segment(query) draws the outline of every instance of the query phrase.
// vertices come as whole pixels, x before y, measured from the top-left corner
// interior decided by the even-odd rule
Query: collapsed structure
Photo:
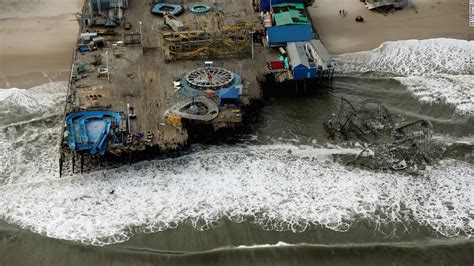
[[[192,128],[201,127],[215,130],[239,128],[244,122],[246,116],[254,116],[253,111],[262,98],[262,78],[269,75],[280,76],[285,72],[288,80],[329,79],[332,74],[332,60],[322,44],[316,37],[304,9],[303,0],[280,1],[269,6],[272,12],[255,10],[256,5],[248,0],[228,1],[206,1],[190,4],[124,0],[87,0],[83,10],[81,30],[74,54],[65,108],[65,120],[60,147],[60,172],[90,169],[105,162],[130,160],[134,158],[177,150],[186,145]],[[264,26],[269,23],[263,18],[272,13],[275,28]],[[293,38],[297,26],[306,38]],[[274,58],[279,58],[283,68],[275,68]]]
[[[365,4],[368,9],[371,10],[383,8],[385,9],[388,8],[402,9],[408,6],[408,0],[365,0]]]
[[[420,166],[430,161],[430,147],[433,130],[431,122],[424,119],[418,120],[401,125],[395,123],[387,109],[379,101],[371,99],[362,101],[357,108],[345,98],[342,97],[337,112],[333,113],[327,124],[325,126],[328,133],[328,138],[332,139],[341,138],[346,141],[355,139],[365,143],[365,147],[355,159],[349,163],[354,163],[360,160],[364,165],[379,169],[402,170],[407,168]]]

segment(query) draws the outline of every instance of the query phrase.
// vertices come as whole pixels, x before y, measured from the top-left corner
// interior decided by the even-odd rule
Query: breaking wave
[[[343,54],[336,57],[337,63],[338,71],[343,73],[372,71],[399,74],[407,76],[422,76],[430,74],[474,75],[474,63],[473,59],[474,47],[474,41],[439,38],[439,39],[416,40],[392,41],[386,42],[374,50],[354,53]]]
[[[33,117],[37,118],[41,114],[49,115],[51,114],[58,113],[64,106],[60,103],[64,102],[65,96],[67,89],[67,82],[53,82],[27,89],[9,88],[11,89],[0,89],[0,125],[2,126],[17,122],[26,120]]]
[[[474,41],[459,40],[439,38],[441,39],[413,40],[386,42],[374,50],[340,55],[336,57],[338,73],[349,74],[364,72],[381,72],[396,75],[395,79],[404,85],[421,101],[430,103],[443,102],[455,106],[457,114],[469,114],[474,112],[474,88],[473,84],[474,76]]]
[[[54,175],[58,167],[53,167],[58,160],[57,142],[59,138],[63,104],[67,87],[67,82],[55,82],[28,89],[0,89],[0,151],[0,185],[12,182],[18,182],[47,179]]]
[[[0,109],[2,117],[7,112],[11,112],[12,107],[17,110],[21,108],[23,110],[29,113],[39,113],[53,109],[56,109],[59,105],[57,104],[63,101],[67,90],[67,82],[52,82],[27,89],[20,89],[16,88],[4,89],[0,89]]]
[[[431,103],[442,103],[444,102],[449,104],[455,106],[457,112],[461,114],[470,114],[474,112],[474,76],[470,75],[436,75],[438,76],[428,78],[424,77],[398,77],[394,78],[409,89],[420,101]]]
[[[473,190],[474,169],[472,165],[457,161],[445,161],[420,176],[381,173],[345,168],[329,159],[329,151],[311,147],[297,147],[290,145],[266,145],[262,146],[214,147],[175,159],[157,160],[111,170],[39,182],[21,182],[0,187],[0,217],[9,222],[50,237],[78,241],[88,244],[103,245],[126,241],[133,233],[155,232],[177,227],[184,222],[189,223],[198,230],[205,230],[217,226],[224,217],[236,222],[251,221],[269,230],[301,232],[317,225],[338,231],[348,231],[352,224],[361,219],[366,219],[382,228],[403,225],[407,228],[412,224],[425,226],[445,236],[460,236],[470,238],[474,232],[471,197]]]
[[[301,232],[310,228],[323,227],[338,231],[347,231],[360,220],[370,221],[382,234],[395,235],[401,227],[410,230],[411,225],[421,226],[445,236],[471,238],[474,233],[474,208],[472,199],[474,183],[474,165],[456,160],[446,160],[416,176],[386,173],[347,168],[333,161],[332,154],[356,154],[357,150],[326,146],[298,146],[290,144],[223,146],[211,146],[180,158],[148,161],[120,168],[59,178],[57,170],[57,143],[62,123],[62,112],[66,83],[55,83],[28,90],[1,91],[0,105],[19,110],[14,115],[20,120],[2,123],[0,134],[0,148],[4,151],[0,156],[0,219],[49,237],[77,241],[87,244],[104,245],[125,241],[137,233],[155,232],[178,227],[182,223],[189,223],[200,231],[216,226],[226,218],[238,223],[246,221],[254,223],[268,230]],[[0,119],[5,122],[12,113],[1,112]]]

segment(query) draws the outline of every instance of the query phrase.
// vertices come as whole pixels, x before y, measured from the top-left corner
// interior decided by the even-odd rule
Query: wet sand
[[[361,243],[342,241],[333,241],[339,237],[345,238],[348,233],[317,231],[307,234],[294,234],[290,232],[274,232],[264,231],[251,225],[230,223],[204,232],[197,231],[185,225],[178,229],[152,234],[141,235],[127,242],[103,247],[81,245],[73,242],[49,238],[0,222],[0,240],[8,245],[0,245],[0,253],[7,255],[0,257],[0,265],[132,265],[301,265],[432,265],[440,264],[463,265],[472,264],[472,251],[474,247],[472,241],[459,240],[455,241],[444,240],[398,241],[391,240]],[[357,232],[354,236],[373,237],[373,230],[367,228]],[[305,238],[309,243],[316,242],[322,244],[302,244],[292,245],[293,241],[298,243]],[[327,237],[331,238],[329,242],[323,241]],[[265,244],[258,246],[258,241]],[[25,253],[31,255],[25,257]]]
[[[0,88],[14,87],[25,88],[49,82],[67,79],[72,55],[72,50],[77,38],[79,25],[75,14],[82,9],[82,0],[46,0],[38,1],[28,0],[24,1],[0,0],[2,7],[0,13]]]
[[[309,8],[316,30],[327,47],[330,53],[335,54],[347,53],[374,49],[386,41],[406,40],[410,39],[449,38],[474,40],[474,28],[468,25],[468,0],[412,0],[414,6],[384,15],[380,13],[368,10],[363,3],[355,0],[315,0],[313,7]],[[355,22],[355,17],[361,15],[366,21],[362,23]],[[339,10],[345,9],[346,16],[339,15]]]

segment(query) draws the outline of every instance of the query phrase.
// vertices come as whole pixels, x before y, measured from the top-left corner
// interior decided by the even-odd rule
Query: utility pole
[[[89,8],[89,12],[91,21],[91,25],[92,23],[93,25],[92,20],[93,22],[94,12],[92,4],[92,0],[91,0],[88,2],[89,6],[88,4]]]
[[[100,0],[97,0],[98,12],[100,16],[101,14],[101,5]]]
[[[141,25],[142,27],[142,23],[141,21],[138,22],[139,24],[140,39],[140,43],[143,48],[143,40],[142,33],[142,29]]]
[[[252,58],[251,56],[252,60],[254,57],[254,45],[253,38],[255,31],[251,31],[249,32],[250,34],[251,53]]]
[[[131,130],[130,115],[130,105],[131,104],[127,103],[127,116],[128,132],[129,136],[131,134]]]
[[[122,0],[119,0],[118,7],[118,16],[121,22],[122,20]]]
[[[110,82],[110,76],[109,63],[108,56],[108,52],[107,50],[105,54],[106,56],[106,62],[107,74],[107,78]]]

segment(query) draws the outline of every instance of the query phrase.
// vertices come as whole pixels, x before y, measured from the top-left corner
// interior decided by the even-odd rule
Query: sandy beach
[[[315,27],[330,53],[337,54],[369,50],[374,49],[384,42],[400,40],[438,38],[442,37],[469,40],[474,40],[474,28],[468,26],[468,0],[412,0],[413,6],[386,15],[368,10],[363,3],[355,0],[315,0],[313,6],[308,9],[314,22]],[[361,23],[355,22],[356,15],[364,17],[365,22]],[[339,15],[339,10],[345,9],[346,16]]]
[[[0,14],[0,88],[14,87],[25,88],[49,82],[67,79],[68,71],[71,61],[72,52],[78,31],[78,23],[75,14],[81,10],[82,0],[49,0],[37,1],[29,0],[23,1],[1,0],[2,7]]]
[[[39,1],[27,0],[23,1],[7,0],[0,0],[2,7],[0,14],[0,88],[16,87],[21,88],[26,88],[48,82],[67,79],[71,58],[72,51],[77,36],[78,24],[75,14],[81,10],[82,0],[47,0]],[[384,42],[389,41],[411,39],[424,39],[441,37],[474,40],[474,28],[468,27],[468,0],[413,0],[414,7],[409,8],[385,15],[370,11],[361,2],[354,0],[316,0],[312,7],[308,9],[313,19],[317,31],[331,53],[338,54],[374,49]],[[359,15],[365,18],[365,23],[355,23],[354,18]],[[344,18],[337,12],[341,9],[345,9],[347,14]]]

